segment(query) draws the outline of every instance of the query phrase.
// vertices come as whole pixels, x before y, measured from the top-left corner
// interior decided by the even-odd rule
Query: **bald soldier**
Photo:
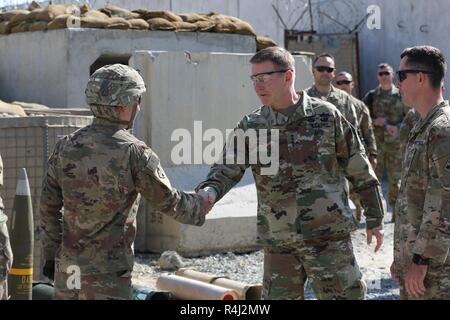
[[[136,217],[141,193],[155,211],[162,212],[180,222],[200,226],[205,222],[205,215],[210,208],[207,199],[195,194],[188,194],[173,188],[160,164],[158,156],[143,142],[125,130],[131,128],[136,114],[139,110],[141,97],[146,90],[143,79],[136,70],[122,64],[115,64],[100,68],[91,75],[86,88],[87,101],[94,115],[93,123],[61,139],[57,144],[48,161],[47,173],[43,182],[40,209],[43,244],[45,260],[44,275],[55,279],[55,299],[132,299],[131,273],[134,265],[133,243],[136,235]],[[72,273],[78,270],[79,276],[78,287]]]
[[[223,150],[223,161],[212,166],[206,180],[195,189],[201,193],[208,194],[211,203],[217,202],[234,186],[241,180],[247,168],[251,169],[255,180],[258,199],[257,227],[259,243],[264,246],[264,266],[263,299],[304,299],[304,282],[309,278],[317,299],[364,299],[366,290],[362,275],[354,255],[350,235],[357,227],[349,206],[345,178],[349,179],[360,196],[365,210],[368,245],[374,235],[378,241],[375,250],[380,249],[383,239],[383,222],[384,211],[380,186],[355,129],[334,105],[323,100],[311,97],[305,92],[296,92],[294,87],[295,79],[295,61],[288,51],[279,47],[271,47],[259,51],[251,59],[251,79],[262,106],[242,119],[234,130],[235,135],[228,140]],[[248,159],[257,151],[253,146],[263,144],[274,150],[279,150],[277,171],[269,172],[260,158],[254,162]],[[255,136],[257,141],[238,140],[246,135]],[[241,147],[236,147],[238,142],[242,142]],[[246,161],[232,161],[240,158]]]
[[[7,227],[7,222],[8,218],[4,212],[4,207],[3,202],[0,196],[0,300],[8,300],[8,290],[7,281],[8,273],[12,265],[12,260],[13,256],[10,244],[9,235]],[[3,165],[1,155],[0,156],[0,187],[3,187]]]
[[[376,171],[378,178],[381,182],[386,171],[388,182],[388,202],[393,210],[392,221],[395,221],[395,204],[398,194],[401,163],[401,149],[399,132],[402,121],[408,110],[408,109],[403,103],[398,90],[393,83],[393,79],[394,75],[392,66],[386,63],[382,63],[378,65],[377,78],[379,82],[378,87],[370,91],[364,96],[362,100],[369,108],[373,120],[374,130],[378,151]]]
[[[352,75],[348,72],[342,71],[336,77],[336,87],[344,91],[349,94],[355,107],[357,122],[357,128],[362,139],[366,149],[366,153],[373,168],[376,169],[376,164],[377,150],[371,117],[369,110],[363,102],[352,95],[352,91],[354,87],[354,83]],[[355,205],[356,209],[355,215],[357,220],[360,221],[361,219],[362,207],[358,197],[352,190],[350,196]]]

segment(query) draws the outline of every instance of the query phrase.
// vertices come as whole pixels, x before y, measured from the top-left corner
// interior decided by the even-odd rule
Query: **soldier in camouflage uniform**
[[[332,104],[316,98],[309,97],[306,92],[296,92],[294,87],[295,77],[294,60],[291,54],[283,48],[271,47],[259,51],[250,60],[255,91],[264,106],[243,118],[235,129],[236,136],[231,137],[224,148],[222,164],[217,163],[212,166],[206,180],[198,185],[196,190],[208,193],[212,202],[218,201],[234,186],[240,181],[246,169],[250,166],[255,180],[258,198],[258,241],[265,247],[263,299],[302,299],[304,295],[304,284],[306,279],[312,280],[312,286],[318,299],[363,299],[365,295],[365,285],[353,252],[350,233],[358,227],[349,207],[345,179],[349,179],[361,197],[367,219],[368,244],[374,235],[377,239],[377,251],[383,242],[382,223],[384,212],[380,185],[365,154],[364,148],[354,128]],[[271,149],[277,143],[279,147],[279,167],[275,174],[263,174],[264,165],[259,161],[251,164],[247,157],[254,151],[247,139],[244,147],[245,163],[230,163],[227,159],[239,157],[239,148],[228,147],[239,133],[260,132],[266,130],[270,140],[274,130],[279,133],[279,140],[268,143],[265,136],[255,144],[264,143]]]
[[[377,88],[370,91],[366,94],[362,100],[369,108],[372,118],[378,151],[376,172],[379,180],[382,181],[385,172],[386,170],[388,181],[388,201],[393,211],[392,221],[395,221],[395,204],[398,193],[398,185],[400,177],[401,159],[399,131],[401,123],[408,109],[402,102],[399,91],[393,84],[393,69],[389,64],[383,63],[378,66],[378,72],[377,77],[380,84]]]
[[[154,210],[160,211],[182,223],[202,226],[209,206],[207,200],[198,195],[181,192],[172,187],[160,164],[158,156],[144,143],[125,130],[131,127],[139,107],[141,96],[145,90],[145,84],[138,72],[127,66],[117,64],[99,68],[89,79],[86,90],[87,101],[95,117],[93,123],[61,139],[57,144],[48,161],[47,173],[43,182],[40,209],[44,254],[46,261],[43,274],[55,278],[55,299],[132,299],[131,274],[134,262],[133,244],[136,233],[136,216],[141,193]],[[81,287],[74,286],[73,267],[79,268]]]
[[[3,202],[0,196],[0,300],[8,300],[8,293],[7,280],[8,272],[12,265],[12,259],[13,257],[9,239],[9,235],[7,227],[7,222],[8,218],[4,212],[4,207]],[[1,155],[0,158],[0,187],[4,186],[3,185],[3,165]]]
[[[375,170],[376,164],[377,150],[370,112],[366,105],[360,100],[352,96],[352,91],[354,87],[353,77],[350,73],[343,71],[336,76],[336,87],[344,91],[349,94],[355,107],[357,120],[357,128],[365,146],[367,155],[372,166]],[[356,218],[359,222],[361,220],[362,206],[359,198],[356,193],[351,191],[350,196],[356,208],[355,212]]]
[[[408,137],[409,135],[416,123],[420,121],[420,114],[413,108],[408,111],[401,124],[399,133],[401,149],[402,160],[403,160],[405,153],[406,146],[408,141]]]
[[[413,106],[422,118],[414,127],[409,135],[406,150],[406,154],[403,160],[401,185],[397,205],[397,217],[394,234],[394,262],[391,268],[393,278],[399,280],[401,299],[450,299],[450,148],[450,106],[443,98],[441,89],[446,68],[445,58],[439,49],[427,45],[405,49],[402,54],[398,74],[399,80],[397,84],[405,104]]]
[[[358,120],[355,107],[349,94],[333,86],[332,81],[336,74],[335,64],[335,60],[333,56],[327,53],[322,53],[315,58],[313,62],[313,68],[312,70],[315,82],[310,88],[306,89],[307,94],[311,97],[316,97],[333,104],[356,129],[358,126]]]

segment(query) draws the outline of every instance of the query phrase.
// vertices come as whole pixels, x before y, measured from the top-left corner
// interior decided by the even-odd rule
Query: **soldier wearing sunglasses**
[[[334,57],[330,54],[326,53],[322,53],[315,58],[313,62],[313,69],[312,69],[314,80],[314,84],[309,88],[306,91],[309,96],[318,98],[331,103],[337,108],[352,125],[356,128],[358,122],[355,107],[352,103],[350,96],[345,92],[333,86],[332,81],[336,74],[335,63]]]
[[[400,177],[401,157],[400,139],[399,132],[402,121],[408,110],[408,108],[403,104],[398,90],[393,83],[394,74],[393,69],[388,63],[382,63],[378,65],[377,78],[380,85],[366,94],[362,100],[369,108],[372,117],[376,142],[378,150],[376,172],[378,178],[381,182],[386,171],[388,183],[388,201],[393,211],[392,216],[392,222],[395,222],[395,204],[398,193],[398,186]]]
[[[418,46],[403,50],[398,72],[398,86],[404,103],[414,108],[420,115],[420,119],[410,132],[402,165],[401,184],[396,208],[397,212],[394,235],[394,261],[391,267],[392,277],[400,282],[400,299],[450,299],[450,133],[450,107],[443,97],[443,81],[446,69],[446,59],[439,49],[429,46]]]
[[[353,77],[350,73],[343,71],[336,76],[336,87],[344,91],[350,95],[356,110],[357,118],[357,128],[366,148],[366,153],[374,169],[375,169],[376,165],[377,150],[373,128],[371,117],[368,107],[360,100],[352,96],[352,91],[354,87]],[[355,215],[357,220],[360,221],[362,212],[362,206],[359,198],[356,193],[351,191],[350,194],[351,199],[355,205],[356,209]]]

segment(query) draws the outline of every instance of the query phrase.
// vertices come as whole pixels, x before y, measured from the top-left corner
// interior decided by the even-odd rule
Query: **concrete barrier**
[[[208,129],[216,128],[225,136],[226,129],[233,129],[244,115],[260,107],[260,102],[253,90],[253,84],[249,78],[251,66],[248,61],[253,54],[207,53],[194,53],[187,55],[182,52],[164,52],[138,51],[132,57],[131,64],[140,71],[147,85],[147,90],[141,104],[141,111],[135,123],[135,134],[149,145],[159,156],[162,164],[174,187],[188,191],[193,191],[197,184],[206,178],[209,167],[200,154],[196,157],[195,147],[207,145],[201,134]],[[258,248],[256,243],[257,213],[256,189],[251,173],[248,169],[241,182],[219,201],[207,217],[205,225],[200,228],[181,224],[160,213],[152,212],[143,200],[139,210],[138,217],[137,237],[135,247],[137,251],[161,252],[167,250],[174,250],[185,256],[193,256],[226,251],[248,251]],[[172,133],[180,128],[185,130],[191,134],[191,159],[194,164],[175,164],[171,155],[172,149],[179,142],[171,141]],[[311,55],[296,55],[296,88],[300,90],[312,85]],[[201,131],[198,126],[200,121],[202,125]]]

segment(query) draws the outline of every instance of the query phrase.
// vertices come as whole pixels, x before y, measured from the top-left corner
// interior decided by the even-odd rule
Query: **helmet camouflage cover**
[[[128,66],[120,64],[115,64],[111,65],[107,65],[95,71],[91,76],[89,80],[85,92],[88,105],[116,106],[129,106],[136,105],[140,97],[146,90],[145,84],[140,74],[134,69]]]

